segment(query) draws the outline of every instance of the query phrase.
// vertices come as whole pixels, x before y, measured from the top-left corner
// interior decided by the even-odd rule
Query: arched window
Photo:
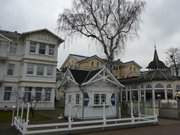
[[[164,86],[160,83],[159,83],[155,85],[155,88],[164,88]]]

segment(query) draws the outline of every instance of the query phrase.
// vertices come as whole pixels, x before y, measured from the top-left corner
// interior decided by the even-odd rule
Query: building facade
[[[166,101],[170,100],[175,99],[176,95],[177,92],[180,91],[180,78],[174,75],[168,67],[160,60],[159,59],[158,54],[156,48],[154,52],[154,57],[152,61],[148,64],[147,68],[148,70],[141,73],[139,76],[125,79],[120,79],[119,81],[127,87],[123,90],[121,94],[122,98],[121,99],[125,101],[130,101],[134,100],[139,102],[144,103],[144,108],[152,108],[153,106],[157,108],[158,111],[160,99],[161,100],[166,100]]]
[[[57,51],[59,44],[63,42],[63,40],[48,30],[46,29],[42,29],[38,30],[24,33],[12,32],[0,30],[0,71],[1,69],[0,76],[0,108],[10,108],[14,105],[18,105],[19,102],[30,102],[39,109],[54,109],[54,101],[56,85],[56,77],[57,55]]]
[[[96,55],[91,56],[89,57],[77,55],[70,54],[62,65],[61,68],[62,69],[70,68],[74,69],[89,70],[93,70],[101,68],[107,65],[107,60],[101,58]],[[118,79],[122,78],[126,78],[135,77],[140,75],[140,72],[141,66],[134,61],[123,62],[118,59],[118,60],[112,62],[111,66],[113,75]]]

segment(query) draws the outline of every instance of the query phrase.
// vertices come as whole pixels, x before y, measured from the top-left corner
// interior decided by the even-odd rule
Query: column
[[[167,88],[165,86],[164,92],[165,96],[165,100],[168,100],[167,92]]]
[[[152,98],[153,110],[153,115],[155,116],[156,115],[155,108],[155,91],[153,86],[152,91]]]
[[[138,89],[138,116],[141,117],[141,110],[140,106],[141,100],[141,89]]]
[[[126,103],[128,100],[128,93],[129,89],[127,89],[129,88],[125,89],[126,97]]]

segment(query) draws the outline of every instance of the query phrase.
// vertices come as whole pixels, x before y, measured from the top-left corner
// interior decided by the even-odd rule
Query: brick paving
[[[176,120],[173,120],[161,119],[159,125],[155,126],[140,127],[136,128],[117,129],[113,129],[104,131],[101,130],[93,132],[87,133],[85,133],[81,132],[81,135],[180,135],[180,121]],[[0,123],[0,135],[20,135],[20,133],[18,133],[18,131],[13,128],[10,127],[9,124],[4,124]],[[45,134],[48,135],[60,135],[60,133],[52,133],[50,134]],[[75,135],[79,135],[79,133],[75,133]],[[45,135],[44,133],[43,135]]]

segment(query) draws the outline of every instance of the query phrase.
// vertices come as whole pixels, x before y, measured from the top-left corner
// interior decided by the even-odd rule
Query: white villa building
[[[32,102],[36,105],[38,109],[53,109],[54,107],[55,92],[56,86],[56,77],[57,55],[58,45],[64,41],[59,37],[53,33],[46,29],[40,29],[42,30],[37,30],[29,32],[24,33],[12,32],[0,30],[0,109],[6,108],[10,108],[14,105],[17,105],[18,102]]]
[[[68,69],[67,70],[65,74],[65,78],[63,84],[65,96],[65,104],[64,117],[68,117],[70,114],[72,118],[77,119],[91,119],[102,118],[103,114],[103,107],[105,106],[106,109],[105,114],[107,118],[115,118],[119,117],[119,98],[120,90],[124,87],[112,74],[106,67],[100,69],[89,71],[84,70]]]

